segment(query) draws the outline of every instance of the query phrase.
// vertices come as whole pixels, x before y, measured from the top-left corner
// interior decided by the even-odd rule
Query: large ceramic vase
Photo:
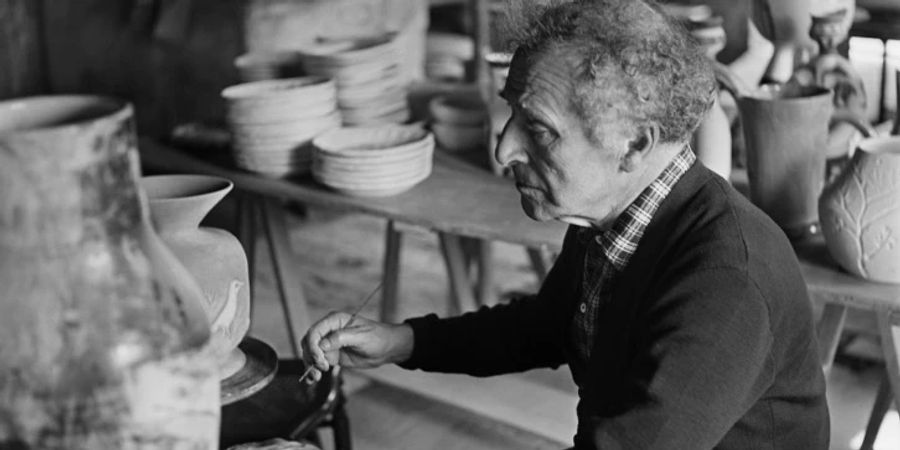
[[[824,191],[819,202],[822,230],[830,253],[843,268],[860,277],[881,282],[900,283],[900,136],[865,139],[861,142],[846,168]]]
[[[206,347],[209,336],[208,325],[200,305],[200,289],[153,232],[147,220],[146,202],[137,185],[139,170],[131,105],[116,100],[89,96],[47,96],[0,102],[0,337],[0,449],[83,450],[108,449],[214,449],[218,447],[219,379]]]
[[[218,228],[200,227],[201,221],[210,211],[234,186],[229,180],[217,177],[197,175],[162,175],[145,177],[140,182],[148,196],[152,221],[162,239],[198,282],[204,293],[204,308],[210,324],[211,334],[211,348],[219,366],[220,377],[224,379],[238,371],[244,364],[246,357],[237,347],[248,331],[250,304],[247,258],[238,239],[227,231]]]
[[[770,84],[748,96],[737,99],[746,143],[748,177],[751,201],[768,214],[791,238],[799,238],[816,231],[818,219],[817,202],[824,184],[825,174],[825,148],[832,111],[831,91],[815,87],[785,89]]]

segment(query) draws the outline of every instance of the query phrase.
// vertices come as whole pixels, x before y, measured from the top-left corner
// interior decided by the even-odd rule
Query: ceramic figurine
[[[788,81],[796,68],[808,62],[816,52],[815,44],[808,36],[812,16],[824,16],[842,9],[847,11],[842,24],[849,29],[855,10],[855,0],[754,0],[751,4],[751,18],[755,26],[765,38],[772,42],[774,49],[773,55],[767,68],[763,81],[767,83],[784,83]]]
[[[204,308],[210,324],[211,336],[210,346],[218,364],[220,377],[224,379],[238,371],[244,364],[246,357],[237,347],[249,329],[250,295],[247,258],[241,245],[237,238],[225,230],[200,226],[200,222],[209,212],[234,186],[229,180],[217,177],[196,175],[160,175],[141,178],[141,185],[148,197],[152,222],[161,238],[197,281],[204,293]]]
[[[218,448],[219,379],[207,347],[209,332],[199,288],[149,227],[146,202],[136,184],[139,171],[132,107],[125,102],[94,96],[49,96],[0,101],[0,287],[0,448],[56,450],[157,449],[212,450]]]
[[[844,112],[859,116],[865,116],[867,100],[863,81],[849,60],[838,53],[838,46],[848,38],[849,25],[846,21],[847,10],[843,9],[826,15],[813,17],[809,35],[819,44],[819,55],[807,64],[797,68],[790,81],[802,86],[821,86],[834,91],[833,102],[836,112]],[[849,154],[852,147],[851,141],[855,130],[851,127],[843,125],[833,130],[827,146],[828,158],[842,158]]]

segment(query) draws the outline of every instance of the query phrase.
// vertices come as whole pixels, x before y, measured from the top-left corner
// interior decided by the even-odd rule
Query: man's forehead
[[[539,51],[519,48],[515,53],[510,64],[509,73],[501,95],[508,101],[517,103],[541,91],[551,90],[556,92],[569,91],[573,88],[578,71],[579,60],[574,53],[558,48],[543,48]]]

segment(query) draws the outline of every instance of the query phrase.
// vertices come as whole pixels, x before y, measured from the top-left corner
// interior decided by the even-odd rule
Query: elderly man
[[[781,229],[723,180],[696,162],[687,142],[712,102],[716,84],[705,58],[680,28],[644,0],[581,0],[545,8],[521,29],[530,33],[519,40],[503,95],[514,110],[495,153],[498,161],[512,168],[524,211],[535,220],[560,220],[571,224],[558,260],[536,296],[446,319],[430,315],[392,326],[359,318],[346,328],[350,315],[335,312],[313,326],[304,340],[308,360],[322,371],[334,363],[357,368],[395,362],[406,368],[484,376],[568,364],[579,390],[577,448],[622,449],[826,449],[829,441],[829,421],[823,376],[818,362],[811,308],[796,258]]]

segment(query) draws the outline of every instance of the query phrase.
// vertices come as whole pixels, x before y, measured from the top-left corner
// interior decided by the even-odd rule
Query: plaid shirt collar
[[[596,237],[596,241],[600,246],[609,262],[619,271],[624,270],[630,258],[634,253],[643,234],[652,217],[677,182],[691,166],[695,162],[696,158],[690,146],[685,146],[663,171],[616,220],[610,229]]]

